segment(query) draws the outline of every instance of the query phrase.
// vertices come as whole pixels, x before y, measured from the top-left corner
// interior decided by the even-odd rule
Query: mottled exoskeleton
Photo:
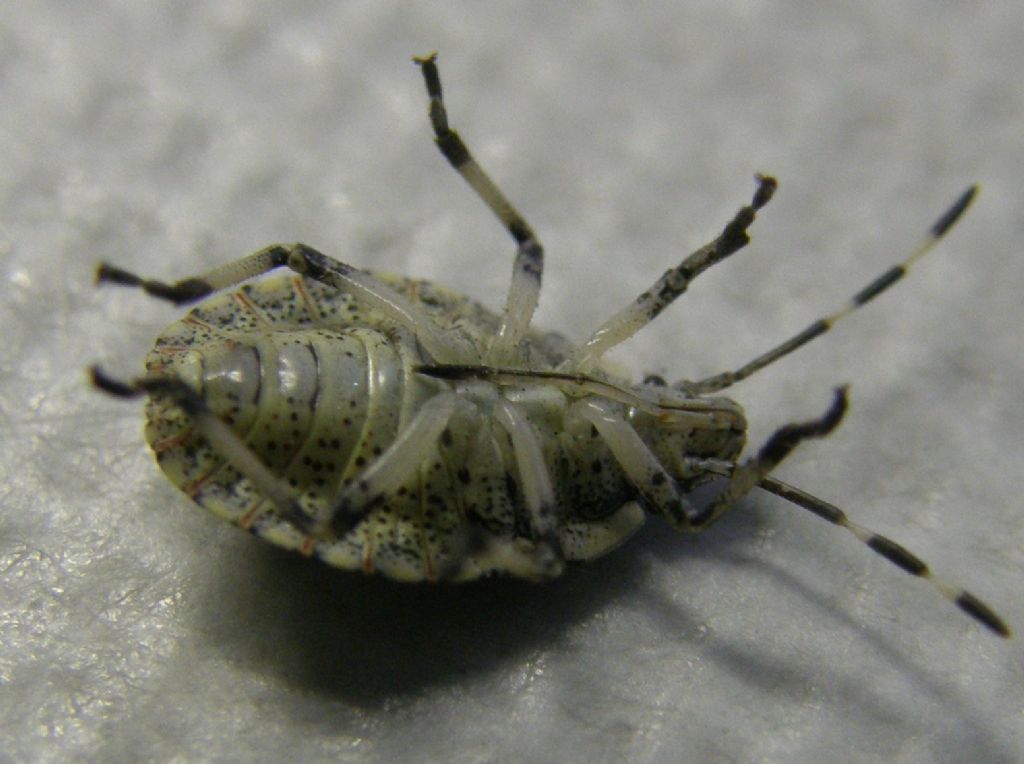
[[[653,376],[638,385],[615,375],[602,364],[605,353],[640,330],[683,292],[698,274],[748,244],[748,228],[776,189],[775,179],[760,175],[752,198],[711,242],[686,257],[579,345],[530,328],[540,289],[544,253],[532,229],[481,169],[447,119],[434,55],[416,60],[426,80],[433,131],[441,152],[500,220],[517,244],[505,310],[499,315],[428,282],[357,269],[303,244],[274,245],[198,277],[167,284],[101,264],[98,280],[136,287],[174,303],[189,303],[230,287],[238,288],[207,299],[162,334],[147,359],[145,376],[121,383],[94,367],[93,382],[115,396],[148,396],[146,436],[165,474],[199,505],[275,544],[315,556],[336,567],[377,572],[398,580],[467,580],[497,572],[540,580],[559,575],[567,561],[594,559],[622,543],[653,513],[680,531],[701,531],[756,486],[775,493],[846,529],[881,555],[912,574],[929,578],[946,597],[1004,637],[1010,630],[991,609],[967,592],[934,579],[926,565],[904,548],[849,521],[838,508],[768,476],[802,439],[826,436],[839,422],[846,408],[846,389],[838,389],[828,410],[817,420],[780,427],[753,456],[740,461],[747,426],[740,406],[714,394],[801,346],[889,287],[954,224],[975,195],[972,187],[933,225],[921,247],[855,295],[845,306],[736,371],[672,384]],[[695,486],[719,478],[720,490],[702,507],[686,498]],[[260,281],[251,279],[274,269],[288,270]]]

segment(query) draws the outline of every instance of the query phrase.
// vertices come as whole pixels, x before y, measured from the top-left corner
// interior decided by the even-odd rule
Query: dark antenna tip
[[[942,237],[959,219],[971,203],[977,194],[979,189],[978,185],[974,184],[964,191],[956,201],[933,225],[931,229],[931,234],[936,238]]]
[[[959,608],[985,626],[1000,637],[1008,639],[1012,637],[1012,632],[1006,623],[988,606],[976,597],[965,590],[956,598],[955,603]]]

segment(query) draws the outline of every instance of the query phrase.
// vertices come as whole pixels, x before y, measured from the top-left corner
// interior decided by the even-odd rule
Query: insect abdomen
[[[312,514],[334,501],[342,487],[392,442],[413,411],[431,394],[430,381],[411,380],[414,348],[394,333],[365,325],[325,329],[293,305],[303,298],[290,279],[272,279],[243,292],[211,299],[164,332],[146,363],[150,374],[175,374],[201,393],[212,410],[233,428],[267,467],[287,482],[304,510]],[[158,398],[148,404],[146,435],[165,474],[192,499],[220,516],[284,546],[328,558],[332,564],[347,568],[377,569],[396,578],[430,577],[431,534],[423,529],[425,513],[408,490],[382,506],[343,539],[336,541],[313,541],[275,515],[273,507],[217,453],[192,433],[192,423],[182,409]],[[424,511],[442,525],[450,525],[435,507]],[[451,495],[451,489],[438,487],[433,495]],[[346,300],[340,300],[339,314],[345,315]]]
[[[414,343],[400,331],[381,323],[342,295],[317,295],[316,305],[330,316],[313,315],[307,291],[318,286],[290,278],[266,280],[206,301],[164,332],[146,361],[149,373],[178,376],[202,394],[211,409],[237,432],[268,469],[286,481],[310,516],[330,506],[343,488],[386,448],[441,383],[415,375],[414,366],[423,362]],[[205,508],[282,546],[314,554],[339,567],[375,571],[403,580],[439,577],[482,536],[508,541],[529,536],[515,465],[505,434],[485,409],[469,409],[455,420],[416,476],[376,506],[362,522],[340,540],[312,540],[277,515],[272,506],[224,458],[192,434],[192,423],[181,408],[161,398],[148,403],[146,435],[162,469],[179,488]],[[542,403],[531,412],[554,476],[568,558],[584,559],[597,556],[629,534],[611,516],[635,495],[599,440],[565,431],[560,394],[553,390],[552,401]],[[492,564],[471,553],[459,576],[471,578],[489,572]],[[631,531],[639,522],[634,511],[627,526]]]

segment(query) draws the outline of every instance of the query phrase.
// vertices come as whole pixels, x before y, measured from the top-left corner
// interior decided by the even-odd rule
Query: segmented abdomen
[[[411,336],[343,295],[292,275],[263,280],[205,302],[163,333],[146,361],[149,374],[175,374],[200,391],[212,410],[229,424],[272,472],[286,481],[310,516],[331,507],[343,487],[386,449],[426,399],[448,384],[416,374],[413,368],[424,360]],[[192,423],[180,408],[159,398],[148,403],[146,435],[165,474],[197,503],[279,545],[321,557],[337,567],[378,571],[402,581],[451,575],[471,579],[501,565],[472,550],[490,538],[509,543],[528,538],[529,530],[508,438],[482,405],[468,406],[453,419],[437,447],[403,486],[377,505],[349,534],[338,540],[313,540],[276,515],[273,506],[216,451],[192,433]],[[546,390],[538,400],[521,402],[542,442],[558,497],[563,542],[569,559],[595,557],[623,539],[638,522],[635,511],[624,529],[622,518],[601,524],[634,495],[603,445],[589,434],[564,430],[565,399],[556,390]],[[392,278],[393,283],[436,312],[439,324],[453,324],[481,346],[493,330],[491,315],[472,302],[420,282]],[[558,337],[537,337],[535,350],[549,365],[557,361]]]
[[[393,330],[374,325],[373,319],[343,295],[312,293],[319,288],[294,277],[270,279],[206,302],[162,334],[146,363],[151,374],[175,374],[201,392],[213,411],[232,426],[273,473],[286,481],[310,515],[329,506],[347,482],[387,447],[430,390],[429,383],[410,375],[414,346]],[[434,559],[445,555],[424,528],[415,496],[397,496],[338,542],[313,541],[274,514],[274,508],[220,455],[192,433],[191,420],[173,404],[158,398],[148,404],[146,434],[160,465],[171,480],[203,507],[283,546],[330,558],[332,564],[347,568],[377,569],[397,579],[431,577]]]

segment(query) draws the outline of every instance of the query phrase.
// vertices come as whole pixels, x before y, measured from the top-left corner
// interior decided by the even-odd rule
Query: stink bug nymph
[[[742,408],[719,392],[789,354],[889,288],[954,225],[977,193],[972,186],[936,221],[917,250],[856,293],[845,305],[738,369],[696,381],[648,378],[638,385],[616,375],[602,361],[607,352],[642,329],[687,289],[694,278],[748,244],[748,229],[777,188],[774,178],[758,175],[754,194],[714,240],[687,256],[578,345],[529,325],[540,294],[544,250],[531,227],[484,172],[448,122],[435,55],[415,59],[426,82],[431,126],[440,152],[502,223],[516,243],[511,283],[501,315],[431,283],[356,268],[302,244],[272,245],[199,276],[168,284],[102,263],[97,281],[132,286],[177,305],[203,300],[157,339],[142,377],[124,383],[93,367],[93,384],[115,397],[147,397],[145,435],[165,475],[200,506],[274,544],[312,556],[339,568],[379,573],[397,580],[468,580],[496,573],[535,579],[556,577],[568,562],[592,560],[620,545],[653,513],[685,533],[702,531],[754,488],[762,488],[841,527],[906,572],[929,580],[939,592],[996,634],[1009,637],[1009,628],[993,610],[967,591],[934,578],[926,564],[899,544],[849,521],[843,510],[770,476],[775,467],[804,439],[825,437],[840,423],[847,406],[847,391],[840,387],[819,419],[781,426],[753,456],[741,459],[747,425]],[[717,478],[722,486],[704,507],[687,500],[693,488]]]

